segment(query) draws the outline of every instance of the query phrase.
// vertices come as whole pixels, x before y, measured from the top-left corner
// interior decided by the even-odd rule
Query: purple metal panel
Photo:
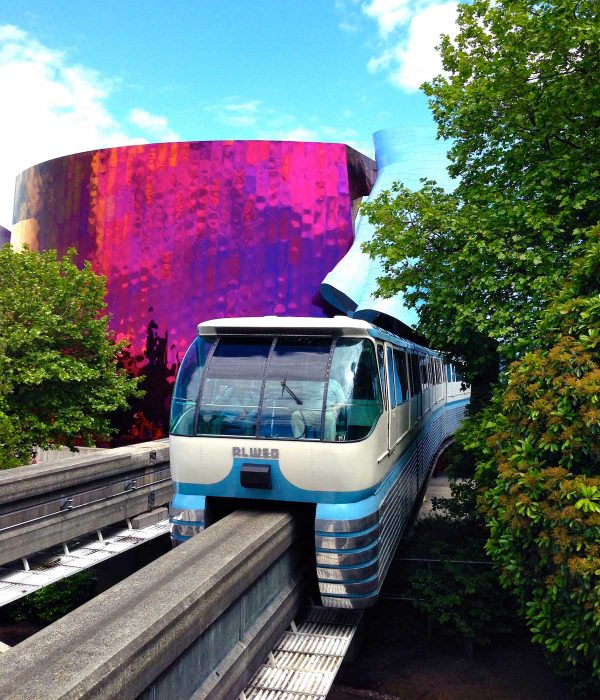
[[[139,424],[132,437],[146,438],[166,432],[165,419],[174,374],[199,321],[217,317],[251,315],[324,316],[331,311],[318,292],[321,281],[347,251],[353,240],[351,199],[369,192],[373,178],[373,162],[342,144],[265,141],[214,141],[154,144],[104,149],[62,157],[30,168],[18,177],[14,212],[13,243],[26,242],[34,249],[57,248],[62,255],[71,245],[77,249],[79,261],[90,260],[95,271],[106,275],[108,308],[117,337],[127,339],[128,349],[123,361],[131,372],[145,375],[148,399],[134,417]]]
[[[0,225],[0,246],[10,242],[10,238],[11,234],[9,230]]]

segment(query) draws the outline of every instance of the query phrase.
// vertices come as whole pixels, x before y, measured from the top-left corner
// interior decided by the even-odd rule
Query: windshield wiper
[[[284,390],[287,391],[292,398],[298,405],[302,405],[303,403],[295,393],[291,390],[287,384],[287,376],[286,375],[280,383],[282,387],[282,398],[283,396]]]

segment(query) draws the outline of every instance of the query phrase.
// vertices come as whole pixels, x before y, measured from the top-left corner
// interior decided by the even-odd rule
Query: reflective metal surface
[[[371,526],[377,523],[378,519],[377,513],[372,513],[365,517],[354,520],[334,520],[316,519],[315,524],[315,529],[318,532],[333,533],[348,533],[355,532],[366,529]]]
[[[338,536],[339,537],[315,535],[315,547],[320,548],[343,550],[354,549],[363,547],[377,539],[379,535],[379,525],[377,525],[365,533],[354,536],[350,534],[346,537]]]
[[[324,534],[315,534],[318,585],[323,604],[327,606],[357,609],[371,606],[375,601],[388,569],[394,552],[408,522],[415,504],[415,500],[426,480],[433,458],[446,436],[452,432],[464,409],[464,405],[449,410],[450,419],[446,420],[444,410],[432,419],[425,432],[418,437],[418,444],[389,489],[378,510],[367,517],[355,520],[316,520],[316,529]]]
[[[57,249],[60,255],[75,246],[79,263],[89,259],[95,272],[106,276],[112,330],[128,343],[121,361],[131,374],[148,377],[146,398],[136,406],[132,424],[126,429],[130,440],[152,439],[166,434],[172,379],[200,320],[233,316],[326,316],[330,313],[319,293],[319,284],[345,253],[353,240],[352,201],[369,193],[373,182],[374,162],[342,144],[270,141],[191,141],[107,148],[61,157],[29,168],[17,177],[12,244],[27,243],[32,250]]]
[[[205,523],[205,511],[200,509],[186,509],[174,508],[171,504],[169,507],[169,528],[172,539],[174,545],[178,544],[183,539],[187,539],[198,534],[204,529]]]

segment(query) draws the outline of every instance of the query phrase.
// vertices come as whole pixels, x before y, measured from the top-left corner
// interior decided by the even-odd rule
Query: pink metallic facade
[[[321,281],[347,251],[353,240],[352,201],[369,193],[374,179],[374,162],[342,144],[264,141],[214,141],[155,144],[105,149],[67,156],[37,165],[23,172],[17,180],[12,241],[38,249],[57,248],[60,254],[75,246],[80,260],[91,260],[94,270],[107,276],[108,308],[117,337],[126,339],[129,347],[123,362],[132,373],[145,375],[148,400],[128,420],[132,439],[166,432],[165,420],[173,378],[187,346],[194,336],[197,323],[210,318],[239,315],[323,316],[331,313],[318,292]]]

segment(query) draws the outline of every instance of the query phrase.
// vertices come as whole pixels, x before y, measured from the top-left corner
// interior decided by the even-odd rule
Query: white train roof
[[[326,330],[337,330],[343,332],[350,332],[354,334],[367,335],[373,326],[365,321],[340,315],[333,318],[295,317],[272,316],[227,318],[208,320],[198,324],[198,333],[202,335],[207,334],[213,334],[225,331],[245,330],[250,331],[263,329],[268,330],[278,329],[285,330],[301,329]]]
[[[334,331],[343,336],[364,337],[372,337],[398,344],[408,348],[413,348],[432,356],[438,356],[435,351],[417,344],[380,328],[364,320],[351,318],[341,315],[330,318],[269,316],[224,318],[204,321],[197,325],[198,335],[213,335],[235,333],[248,333],[252,334],[263,330],[271,332],[291,331],[295,330],[321,332]]]

